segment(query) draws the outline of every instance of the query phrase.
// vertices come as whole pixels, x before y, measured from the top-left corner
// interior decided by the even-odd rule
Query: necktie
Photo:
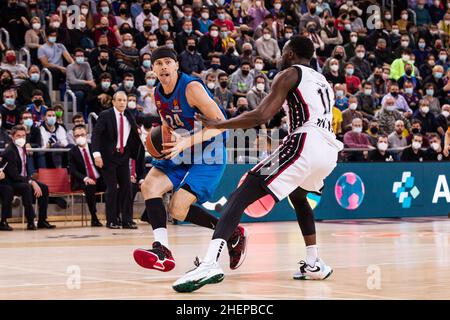
[[[124,133],[124,124],[123,115],[124,114],[120,113],[119,134],[119,150],[122,155],[124,152],[124,143],[123,139]]]
[[[93,179],[95,181],[96,179],[92,164],[91,163],[89,159],[89,157],[87,153],[86,149],[83,149],[83,154],[84,158],[88,173],[89,178]]]
[[[21,150],[22,158],[21,156],[22,168],[21,175],[25,177],[26,175],[27,177],[26,162],[26,153],[24,149],[24,148],[19,149]]]
[[[136,162],[133,158],[131,161],[131,175],[135,177],[136,177]]]

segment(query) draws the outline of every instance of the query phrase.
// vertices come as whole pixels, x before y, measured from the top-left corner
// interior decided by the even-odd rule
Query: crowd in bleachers
[[[450,93],[448,47],[450,36],[450,2],[439,0],[396,1],[393,9],[375,1],[351,1],[212,0],[96,1],[92,0],[28,1],[9,0],[2,3],[0,24],[9,34],[9,43],[1,42],[0,89],[1,116],[0,149],[8,142],[8,133],[14,125],[21,123],[28,127],[30,146],[49,148],[67,147],[74,143],[67,129],[71,125],[63,121],[63,109],[60,103],[67,89],[76,95],[76,109],[86,121],[91,111],[97,114],[112,106],[112,94],[121,89],[129,95],[129,106],[135,114],[156,113],[153,94],[157,80],[151,65],[152,50],[162,45],[173,47],[179,54],[180,70],[203,80],[216,99],[226,110],[229,118],[256,107],[269,92],[271,81],[279,70],[277,63],[284,45],[293,34],[307,35],[317,47],[311,66],[322,73],[333,86],[336,99],[333,129],[348,149],[363,148],[367,150],[342,152],[341,161],[368,161],[383,158],[390,160],[447,160],[448,154],[443,145],[443,138],[448,126]],[[51,156],[40,153],[33,156],[33,165],[37,168],[44,166],[59,167],[65,163],[57,153]],[[287,121],[281,112],[263,127],[285,130]],[[413,139],[422,140],[421,148],[413,150],[414,157],[403,156],[401,148],[412,147]],[[21,47],[29,51],[31,65],[27,68],[18,61]],[[379,4],[380,19],[372,19],[366,8],[374,4]],[[51,84],[42,78],[44,67],[52,73]],[[440,147],[428,143],[435,137],[442,143]],[[387,140],[388,153],[379,138]]]

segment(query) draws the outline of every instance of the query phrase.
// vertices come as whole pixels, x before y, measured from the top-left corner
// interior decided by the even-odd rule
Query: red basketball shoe
[[[230,258],[230,269],[234,270],[238,268],[244,261],[246,256],[246,249],[248,234],[247,230],[243,226],[238,226],[230,238],[227,242],[228,249]]]
[[[171,270],[175,267],[175,263],[174,259],[170,250],[164,246],[159,242],[153,242],[153,248],[148,250],[142,249],[136,249],[134,252],[134,258],[137,264],[144,268],[158,270],[163,272],[167,272]]]

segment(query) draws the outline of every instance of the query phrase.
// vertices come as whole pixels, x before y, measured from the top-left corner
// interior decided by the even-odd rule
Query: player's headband
[[[175,50],[171,48],[166,46],[161,46],[163,47],[159,47],[152,52],[151,61],[153,65],[155,61],[162,58],[171,58],[177,61],[177,54]]]

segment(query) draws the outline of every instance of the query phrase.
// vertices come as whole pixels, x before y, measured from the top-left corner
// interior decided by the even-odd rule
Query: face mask
[[[16,145],[17,146],[21,148],[23,148],[24,147],[26,143],[26,139],[24,138],[18,138],[20,139],[16,139],[14,142]]]
[[[153,26],[147,26],[149,25],[145,26],[144,27],[144,31],[148,33],[149,32],[151,31],[152,27]]]
[[[81,11],[81,14],[86,16],[88,13],[88,8],[83,8],[79,11]]]
[[[211,64],[211,69],[212,67],[214,71],[215,70],[219,69],[220,65],[221,64]]]
[[[136,102],[132,101],[128,102],[128,108],[131,109],[135,109],[136,107]]]
[[[339,69],[339,65],[331,65],[330,68],[333,72],[337,72]]]
[[[187,47],[188,51],[192,51],[191,52],[195,51],[196,47],[195,45],[190,45]]]
[[[146,81],[147,85],[153,87],[155,85],[155,81],[157,80],[153,79],[147,79]]]
[[[241,70],[243,75],[246,76],[249,74],[249,70]]]
[[[143,66],[146,68],[150,68],[151,66],[151,61],[149,60],[144,60],[143,62]]]
[[[107,81],[103,81],[105,82],[101,82],[101,85],[104,90],[108,90],[110,88],[111,84],[111,82]]]
[[[55,43],[56,41],[56,37],[48,37],[48,41],[51,43]]]
[[[63,114],[63,111],[55,111],[55,114],[57,118],[61,118]]]
[[[128,40],[124,41],[124,46],[129,48],[130,47],[132,46],[132,41],[131,40]]]
[[[417,134],[421,131],[417,128],[412,128],[411,131],[413,134]]]
[[[407,14],[403,14],[402,16],[401,14],[401,17],[403,20],[407,20],[408,19],[408,15]]]
[[[84,61],[84,57],[76,57],[76,59],[75,59],[77,64],[82,64]]]
[[[353,75],[354,71],[354,69],[348,68],[350,69],[346,69],[346,70],[347,75],[351,75],[349,76]]]
[[[41,24],[39,23],[33,23],[32,26],[34,30],[39,30],[41,28]]]
[[[202,14],[201,12],[201,17],[205,20],[209,19],[209,13],[205,12],[203,12]]]
[[[340,90],[337,90],[336,92],[336,96],[341,98],[342,97],[344,96],[344,91]]]
[[[265,84],[261,83],[258,83],[256,86],[257,90],[260,91],[264,91],[265,87]]]
[[[227,38],[228,32],[221,32],[222,39],[223,38]]]
[[[207,86],[210,90],[213,90],[215,87],[215,83],[213,82],[209,82],[208,81]]]
[[[276,10],[280,10],[281,8],[281,3],[276,3],[275,5],[274,3],[274,7]]]
[[[422,107],[421,110],[423,113],[427,114],[429,111],[429,107]]]
[[[54,28],[58,29],[60,26],[60,22],[56,21],[56,22],[51,23],[51,26]]]
[[[165,20],[169,20],[171,18],[171,14],[169,13],[165,13],[164,15],[163,13],[163,17]]]
[[[124,86],[129,89],[131,89],[133,87],[134,83],[134,81],[132,80],[128,80],[124,82]]]
[[[309,27],[311,28],[308,28],[308,32],[311,33],[313,33],[317,30],[313,27]]]
[[[418,44],[419,48],[424,49],[426,45],[426,43],[421,42]]]
[[[420,149],[422,145],[422,143],[415,141],[413,142],[412,143],[412,148],[416,150]]]
[[[370,132],[373,134],[377,134],[378,132],[378,128],[376,127],[372,127],[371,129],[370,127]]]
[[[56,121],[56,117],[48,117],[46,121],[49,126],[51,126],[55,125]]]
[[[434,94],[434,89],[428,89],[427,88],[426,93],[428,96],[433,96]]]
[[[184,31],[188,34],[192,33],[192,29],[190,28],[185,28]]]
[[[345,28],[346,31],[351,31],[351,24],[345,24],[344,28]]]
[[[356,43],[358,39],[359,38],[354,36],[350,38],[350,39],[352,43]]]
[[[395,105],[386,105],[386,110],[389,111],[394,111],[395,109]]]
[[[443,75],[441,72],[437,72],[433,74],[436,79],[441,79]]]
[[[215,30],[214,30],[210,32],[211,36],[215,38],[216,37],[218,36],[219,32]]]
[[[5,104],[9,106],[13,106],[15,103],[15,99],[13,98],[6,98],[5,100]]]
[[[156,48],[157,46],[157,41],[151,41],[150,40],[149,45],[151,48]]]
[[[256,7],[261,7],[261,1],[256,1],[255,3]]]
[[[410,56],[408,55],[402,55],[402,60],[405,62],[409,60]]]
[[[61,12],[66,12],[67,10],[67,5],[60,5],[60,8]]]
[[[389,74],[383,73],[382,75],[382,79],[386,81],[389,77]]]
[[[86,26],[86,22],[84,21],[80,21],[79,24],[80,29],[84,29]]]
[[[381,142],[377,144],[378,149],[381,151],[386,151],[388,147],[388,144],[384,142]]]
[[[352,110],[356,110],[357,108],[357,103],[353,103],[349,105],[349,109]]]
[[[238,9],[241,7],[241,3],[234,3],[235,7]]]
[[[222,88],[226,88],[228,84],[228,82],[226,81],[222,81],[221,80],[220,85]]]
[[[450,112],[446,111],[442,111],[442,115],[446,118],[448,118],[450,114]]]
[[[252,54],[252,50],[250,49],[246,49],[243,51],[245,55],[251,55]]]
[[[86,137],[77,137],[75,141],[77,145],[82,146],[86,145],[87,140]]]
[[[38,73],[33,73],[30,75],[30,79],[32,82],[36,82],[35,83],[39,81],[40,77],[40,74]]]
[[[261,71],[263,68],[264,64],[258,63],[256,64],[255,64],[254,68],[256,69],[254,70]]]
[[[168,43],[170,44],[166,44],[166,46],[172,49],[174,49],[174,44],[172,43]]]
[[[371,96],[372,92],[372,90],[370,89],[364,89],[364,94],[367,96]]]
[[[398,92],[391,92],[391,94],[390,92],[391,96],[395,97],[394,98],[398,96]]]
[[[357,55],[356,56],[361,59],[363,59],[365,55],[365,52],[359,52],[355,54]]]
[[[438,151],[440,148],[440,144],[436,142],[432,143],[431,142],[431,146],[433,150]]]
[[[439,59],[443,62],[445,62],[447,59],[447,55],[439,55]]]
[[[170,27],[166,24],[164,24],[160,26],[160,29],[165,32],[167,32],[169,28]]]
[[[385,18],[387,20],[391,20],[392,16],[391,18],[391,15],[386,15]]]
[[[361,133],[362,131],[362,127],[357,127],[352,129],[353,131],[353,132],[357,133]]]
[[[291,38],[293,34],[291,33],[285,33],[285,37],[286,39],[290,39]]]
[[[176,0],[176,4],[179,6],[182,6],[183,4],[183,0]]]
[[[221,13],[222,14],[218,14],[218,19],[223,21],[224,19],[225,21],[225,14]]]
[[[34,104],[34,105],[39,106],[41,106],[43,102],[44,101],[40,99],[36,99],[32,101]]]
[[[29,129],[33,124],[33,120],[31,119],[25,119],[23,122],[25,126],[27,126]]]
[[[5,57],[7,58],[6,59],[7,63],[11,64],[15,64],[16,60],[16,57],[13,55],[9,55]]]
[[[341,60],[343,57],[343,55],[339,53],[336,53],[334,57],[338,60]]]
[[[103,14],[108,14],[109,12],[109,7],[103,7],[102,6],[101,11]]]
[[[408,94],[412,94],[413,92],[413,88],[405,88],[405,93]]]

